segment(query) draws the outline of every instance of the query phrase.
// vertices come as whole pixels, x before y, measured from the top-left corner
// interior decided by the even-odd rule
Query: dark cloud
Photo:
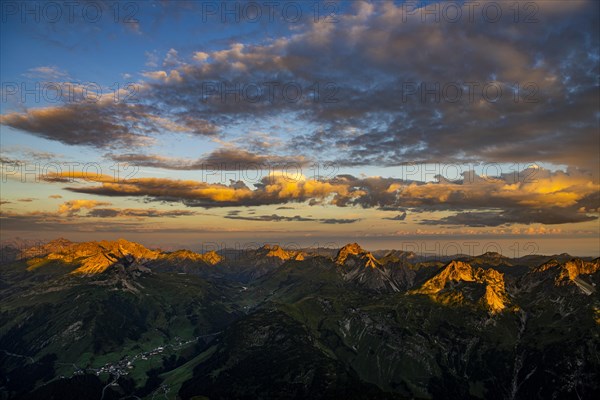
[[[174,170],[202,170],[213,171],[242,170],[267,170],[276,168],[281,169],[288,167],[301,167],[307,164],[308,160],[302,156],[284,156],[255,154],[242,149],[232,148],[217,149],[205,156],[195,160],[170,158],[157,155],[133,154],[118,154],[108,155],[113,161],[122,162],[141,167],[150,167]]]
[[[319,221],[320,223],[329,224],[348,224],[356,222],[360,220],[361,219],[336,219],[331,218],[327,219],[320,219]]]
[[[147,218],[170,217],[174,217],[195,215],[195,212],[187,210],[170,210],[164,211],[153,209],[125,209],[103,208],[95,208],[87,213],[88,217],[112,218],[117,217],[130,217]]]
[[[5,157],[1,157],[0,155],[0,164],[2,167],[6,166],[17,167],[21,165],[20,161]]]
[[[582,222],[595,220],[599,217],[576,212],[578,210],[570,209],[549,208],[542,210],[505,210],[481,212],[462,212],[436,220],[426,219],[420,222],[425,225],[460,225],[474,227],[492,227],[517,223],[524,224],[543,223],[547,225]]]
[[[116,217],[120,215],[120,210],[115,209],[103,208],[102,209],[98,208],[99,209],[94,209],[88,212],[87,216],[93,217],[108,218],[112,218]]]
[[[302,217],[298,215],[291,217],[283,216],[272,214],[273,215],[250,216],[228,215],[223,218],[239,220],[256,221],[270,222],[271,221],[279,222],[284,221],[290,222],[295,221],[299,221],[303,222],[308,221],[315,221],[314,219]]]
[[[253,221],[272,222],[270,221],[279,222],[283,221],[290,222],[305,222],[312,221],[321,223],[326,224],[348,224],[353,223],[359,221],[359,219],[337,219],[333,218],[319,219],[304,217],[298,215],[290,217],[273,214],[271,215],[251,216],[228,215],[223,218],[231,219]]]
[[[191,118],[186,115],[163,112],[155,105],[142,104],[136,99],[137,104],[122,102],[115,102],[112,96],[105,95],[81,100],[58,106],[30,109],[24,112],[14,112],[0,115],[0,124],[24,131],[39,137],[71,145],[80,145],[98,148],[117,149],[144,146],[151,144],[157,134],[165,132],[175,132],[211,136],[216,134],[219,128],[204,119]],[[136,90],[143,90],[143,85],[139,84]]]
[[[71,145],[83,145],[101,148],[117,148],[121,146],[139,145],[140,143],[147,142],[149,138],[144,130],[136,127],[131,121],[139,121],[145,113],[142,106],[122,104],[117,104],[110,101],[103,101],[99,102],[77,103],[45,108],[31,109],[23,113],[10,113],[0,116],[0,123],[7,126],[28,132],[37,136]]]
[[[406,219],[407,213],[405,212],[401,213],[403,214],[399,214],[393,217],[385,217],[382,219],[389,220],[398,221],[402,221]]]

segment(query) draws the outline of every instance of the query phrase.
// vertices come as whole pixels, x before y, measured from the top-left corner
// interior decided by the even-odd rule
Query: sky
[[[32,2],[2,1],[0,75],[1,240],[67,238],[73,240],[127,239],[166,249],[185,248],[202,251],[276,243],[289,247],[340,247],[354,241],[369,249],[401,249],[424,253],[477,255],[492,250],[511,257],[565,252],[585,256],[600,256],[600,194],[599,3],[595,1],[490,2],[380,1],[126,1]]]

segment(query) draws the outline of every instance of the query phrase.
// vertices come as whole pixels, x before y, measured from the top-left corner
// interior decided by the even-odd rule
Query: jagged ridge
[[[373,255],[373,254],[363,249],[356,243],[350,243],[341,248],[336,256],[335,261],[338,265],[354,266],[358,264],[364,267],[377,268],[381,266],[381,265]]]
[[[474,269],[467,263],[459,261],[452,261],[433,277],[427,281],[418,289],[411,291],[412,294],[425,294],[437,298],[437,294],[441,292],[449,286],[450,282],[472,282],[485,285],[485,294],[480,300],[483,306],[488,309],[493,313],[497,313],[505,309],[509,302],[505,287],[504,277],[503,274],[491,268],[487,269],[478,268]]]

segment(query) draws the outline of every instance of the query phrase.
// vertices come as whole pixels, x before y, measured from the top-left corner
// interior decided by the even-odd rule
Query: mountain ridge
[[[290,388],[301,398],[325,398],[318,393],[357,398],[492,398],[517,381],[514,398],[576,398],[575,387],[580,397],[593,398],[600,388],[591,377],[598,368],[597,360],[589,355],[600,349],[597,333],[600,320],[597,286],[600,282],[597,261],[561,256],[559,261],[540,256],[545,263],[526,268],[515,261],[513,267],[495,253],[443,262],[387,252],[379,258],[354,242],[324,254],[269,245],[252,249],[199,253],[188,250],[165,252],[122,240],[78,243],[59,240],[22,254],[33,256],[0,264],[0,294],[3,299],[0,315],[0,348],[11,354],[0,353],[0,390],[11,393],[8,398],[61,398],[82,388],[79,398],[141,398],[167,392],[186,400],[201,396],[219,399],[242,398],[251,385],[255,398],[269,398],[271,387]],[[484,260],[500,260],[499,266],[485,264]],[[355,382],[355,390],[346,390],[348,382]]]
[[[467,263],[460,261],[453,261],[449,263],[419,288],[409,292],[412,294],[423,294],[428,295],[435,299],[438,299],[438,294],[446,289],[451,283],[468,282],[484,285],[485,289],[485,293],[479,300],[485,308],[489,309],[493,314],[497,314],[505,309],[509,302],[505,286],[504,275],[492,268],[485,269],[479,268],[474,268]]]

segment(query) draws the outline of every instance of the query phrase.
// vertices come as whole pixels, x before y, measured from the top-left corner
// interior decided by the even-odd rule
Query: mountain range
[[[338,249],[286,249],[274,244],[247,250],[223,249],[202,254],[187,250],[165,252],[125,240],[78,243],[59,239],[33,247],[3,244],[0,271],[0,399],[150,399],[158,396],[170,399],[369,399],[490,398],[494,399],[597,398],[600,394],[600,297],[596,288],[600,282],[600,260],[559,255],[509,258],[497,253],[437,258],[396,250],[368,252],[355,242]]]

